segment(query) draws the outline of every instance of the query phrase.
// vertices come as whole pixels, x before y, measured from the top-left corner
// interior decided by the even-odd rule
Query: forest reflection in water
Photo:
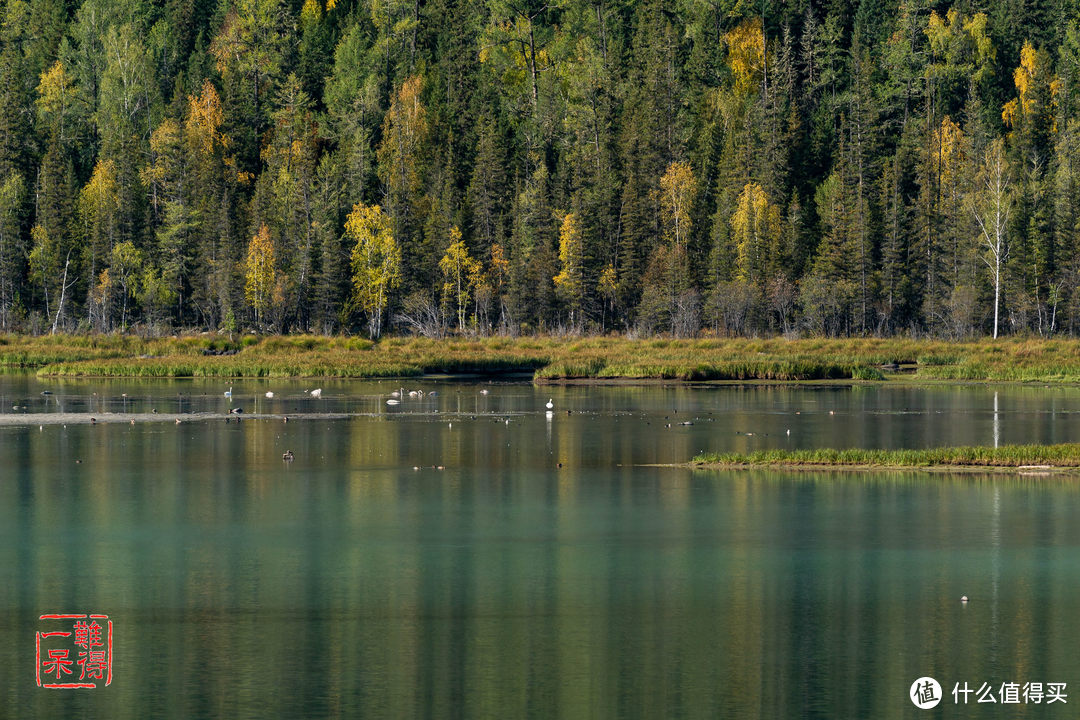
[[[1006,712],[997,706],[952,707],[952,683],[1080,682],[1074,648],[1080,646],[1077,490],[1072,479],[899,473],[705,471],[632,465],[737,442],[732,422],[791,423],[805,411],[820,426],[837,418],[821,408],[837,408],[846,423],[873,427],[883,401],[861,410],[835,389],[759,395],[740,389],[673,395],[666,389],[553,389],[508,385],[479,400],[499,408],[447,409],[457,394],[442,387],[434,411],[339,420],[258,421],[0,428],[0,716],[259,717],[899,717],[916,710],[906,696],[912,680],[927,674],[941,681],[951,713],[980,718]],[[78,692],[44,691],[34,683],[34,638],[39,613],[106,612],[117,624],[113,686]],[[938,397],[906,405],[912,417],[937,418],[926,409],[932,401],[958,433],[992,430],[992,397],[984,391],[959,405]],[[1052,418],[1016,433],[1070,433],[1074,398],[1022,396],[998,411]],[[666,428],[677,409],[701,419],[687,432]],[[1059,707],[1007,707],[1009,717],[1042,717]],[[548,418],[542,407],[549,395],[575,412]],[[279,460],[286,447],[297,454],[292,464]],[[765,408],[781,398],[785,414]]]

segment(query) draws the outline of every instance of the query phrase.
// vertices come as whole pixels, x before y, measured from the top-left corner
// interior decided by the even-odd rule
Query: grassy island
[[[596,380],[770,381],[831,380],[891,381],[907,379],[982,382],[1080,382],[1080,341],[1024,339],[982,340],[963,343],[898,339],[666,339],[507,337],[426,339],[393,337],[375,341],[360,338],[307,336],[229,336],[213,333],[150,339],[119,335],[0,336],[0,367],[27,368],[45,376],[125,377],[402,377],[433,373],[531,373],[537,382]]]
[[[753,467],[767,466],[921,468],[947,467],[1046,468],[1080,467],[1080,444],[1059,444],[1055,445],[1010,445],[999,447],[961,447],[908,450],[825,449],[789,451],[781,450],[764,450],[747,454],[737,453],[713,453],[700,455],[691,460],[694,466]]]

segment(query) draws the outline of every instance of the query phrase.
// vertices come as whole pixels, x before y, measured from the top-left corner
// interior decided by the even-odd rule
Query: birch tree
[[[355,242],[352,255],[354,302],[367,313],[369,330],[372,338],[381,336],[382,315],[387,303],[389,291],[400,283],[401,263],[401,251],[393,235],[390,219],[378,205],[370,206],[359,203],[354,206],[345,223],[345,234]]]
[[[998,335],[1000,302],[1003,266],[1008,257],[1009,249],[1007,231],[1012,202],[1009,168],[1005,154],[1004,140],[1000,138],[991,142],[985,151],[977,189],[972,198],[971,209],[980,229],[980,243],[985,251],[983,259],[989,268],[994,289],[994,315],[993,336],[996,340]]]

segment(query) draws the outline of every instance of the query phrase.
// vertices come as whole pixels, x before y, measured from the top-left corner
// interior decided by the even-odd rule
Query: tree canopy
[[[0,331],[217,329],[233,322],[258,330],[318,332],[579,332],[874,335],[1072,334],[1080,328],[1080,25],[1080,4],[890,2],[722,4],[697,0],[431,0],[406,4],[397,0],[237,0],[146,3],[139,0],[6,0],[0,43]]]

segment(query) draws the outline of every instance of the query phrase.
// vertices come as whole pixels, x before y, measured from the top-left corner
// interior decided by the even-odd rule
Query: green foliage
[[[1046,337],[1080,331],[1080,20],[1076,7],[1007,3],[947,8],[869,0],[769,6],[639,0],[600,6],[583,2],[431,3],[245,0],[222,4],[107,0],[12,0],[0,36],[0,329],[165,327],[246,330],[350,333],[363,321],[374,338],[394,329],[438,336],[558,332],[685,336],[928,336],[961,340],[1001,332]],[[361,244],[350,211],[381,207],[392,243]],[[247,250],[265,227],[274,256],[254,283]],[[707,376],[722,371],[659,363],[654,372]]]

